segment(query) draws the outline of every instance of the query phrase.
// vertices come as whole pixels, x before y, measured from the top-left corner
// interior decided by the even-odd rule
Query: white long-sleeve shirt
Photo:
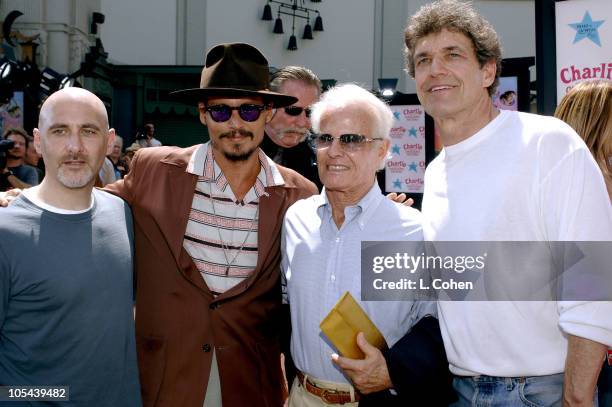
[[[522,113],[502,111],[495,119],[473,136],[457,144],[445,148],[426,170],[423,209],[425,239],[438,241],[612,241],[612,210],[601,173],[585,144],[571,128],[557,119]],[[567,351],[567,333],[583,337],[612,346],[612,302],[442,302],[438,304],[440,323],[451,371],[459,375],[524,376],[553,374],[563,372]],[[529,278],[516,269],[517,278]]]
[[[319,328],[320,323],[346,291],[350,292],[381,332],[390,348],[405,335],[424,315],[436,315],[435,303],[431,301],[361,301],[361,242],[393,240],[402,241],[422,241],[422,233],[419,211],[399,205],[384,197],[375,182],[371,189],[356,205],[345,208],[345,220],[339,230],[333,221],[331,207],[324,188],[321,194],[297,202],[288,209],[284,221],[282,239],[282,270],[286,285],[286,298],[290,304],[292,329],[291,344],[291,353],[297,369],[318,379],[348,384],[346,376],[331,361],[331,354],[336,352]]]

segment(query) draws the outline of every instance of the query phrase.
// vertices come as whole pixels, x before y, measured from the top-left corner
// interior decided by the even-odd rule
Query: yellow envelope
[[[357,344],[356,337],[359,332],[363,332],[368,342],[379,349],[383,349],[387,347],[386,341],[378,329],[365,312],[348,291],[346,291],[330,312],[323,320],[320,324],[321,331],[326,335],[342,356],[354,359],[363,359],[365,356]]]

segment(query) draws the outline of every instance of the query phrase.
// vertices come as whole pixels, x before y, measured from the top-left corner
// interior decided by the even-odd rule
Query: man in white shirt
[[[423,206],[425,240],[445,241],[612,241],[612,213],[602,176],[587,148],[574,131],[558,120],[524,113],[499,111],[493,106],[491,97],[498,83],[502,49],[493,27],[468,4],[455,1],[439,1],[425,6],[410,19],[405,34],[408,70],[415,80],[419,99],[439,130],[444,149],[426,170]],[[438,308],[441,328],[451,370],[456,376],[454,386],[459,398],[458,406],[561,405],[562,399],[569,405],[591,405],[606,346],[612,344],[612,306],[610,302],[533,301],[529,302],[440,302]],[[516,269],[517,278],[529,278]]]
[[[363,290],[360,269],[361,241],[422,241],[420,214],[415,209],[394,203],[383,196],[377,182],[376,173],[384,163],[389,147],[389,132],[394,118],[388,106],[365,89],[353,84],[346,84],[328,90],[313,108],[312,120],[319,173],[324,186],[322,193],[297,202],[288,209],[283,226],[281,264],[286,284],[286,297],[291,309],[291,352],[298,372],[290,393],[289,406],[366,405],[405,405],[408,400],[416,405],[447,406],[445,384],[450,383],[448,372],[433,301],[361,301]],[[331,356],[335,351],[318,327],[320,323],[346,291],[351,293],[381,332],[391,349],[383,353],[371,345],[361,336],[357,336],[357,342],[366,357],[360,360]]]

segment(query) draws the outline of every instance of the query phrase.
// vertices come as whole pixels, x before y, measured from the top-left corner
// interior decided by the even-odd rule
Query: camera
[[[4,167],[5,169],[7,163],[6,152],[14,147],[14,142],[11,140],[0,140],[0,171],[4,170]]]

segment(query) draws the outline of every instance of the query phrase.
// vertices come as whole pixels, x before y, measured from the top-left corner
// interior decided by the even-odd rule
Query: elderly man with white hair
[[[376,172],[383,167],[390,143],[388,134],[393,122],[392,112],[386,104],[365,89],[353,84],[344,84],[331,89],[312,108],[313,141],[316,151],[319,175],[324,187],[320,194],[297,202],[287,210],[284,222],[282,244],[282,270],[285,283],[285,298],[290,304],[292,328],[291,353],[299,373],[291,389],[289,406],[306,406],[376,404],[390,405],[408,402],[424,402],[428,405],[446,405],[444,388],[448,386],[448,372],[436,315],[435,302],[407,301],[361,301],[360,251],[362,241],[419,241],[423,239],[419,211],[397,204],[383,196],[376,179]],[[360,332],[356,342],[366,356],[362,361],[338,356],[319,329],[319,324],[346,290],[351,293],[381,332],[391,349],[382,352],[368,343]]]

